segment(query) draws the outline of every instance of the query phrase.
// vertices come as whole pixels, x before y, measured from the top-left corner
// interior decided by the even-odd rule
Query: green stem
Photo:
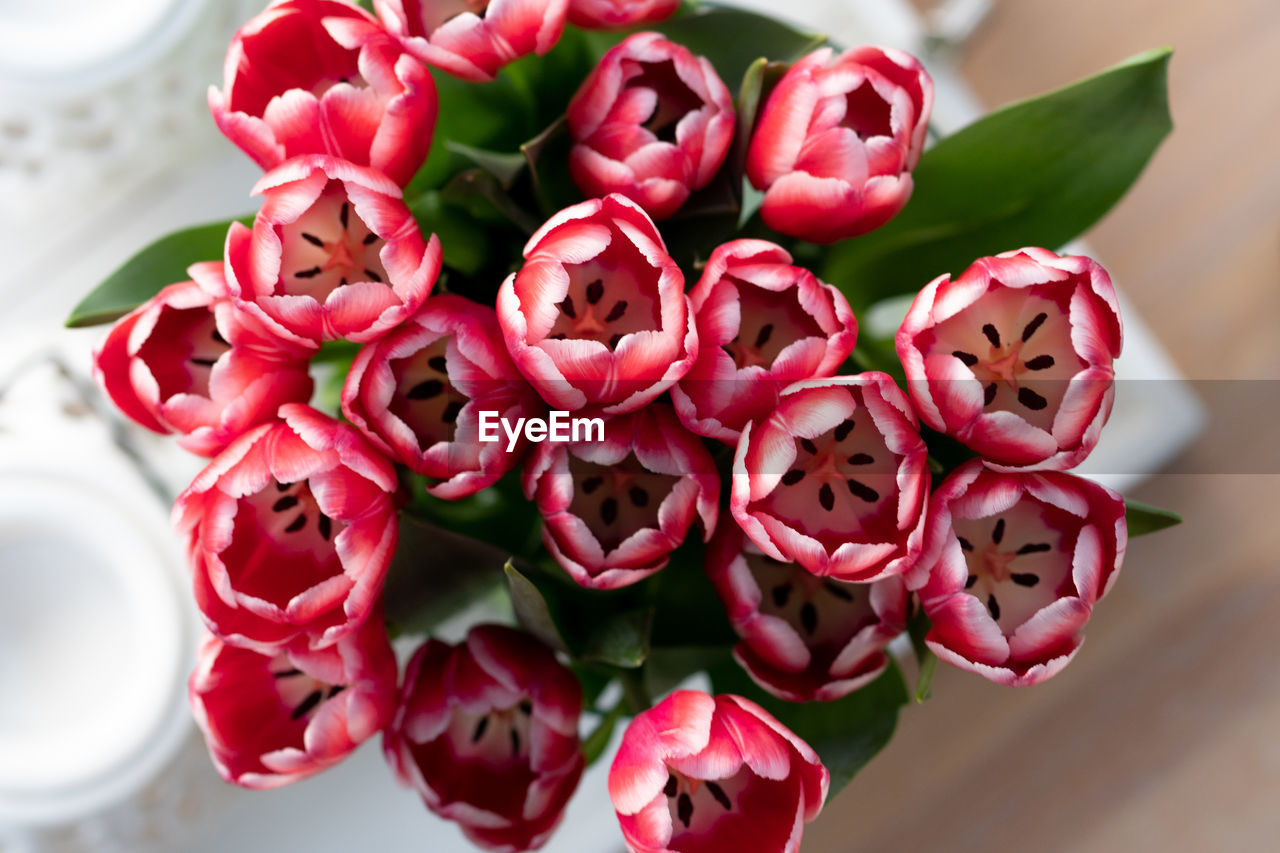
[[[633,669],[618,669],[618,677],[628,704],[633,714],[638,714],[650,708],[652,703],[645,681],[644,671],[642,667]]]

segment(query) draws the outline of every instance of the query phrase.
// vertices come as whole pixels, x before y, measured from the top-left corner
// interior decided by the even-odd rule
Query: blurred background
[[[1013,690],[940,666],[929,703],[904,709],[895,739],[805,833],[807,851],[1265,849],[1280,833],[1280,669],[1269,656],[1280,644],[1279,456],[1273,442],[1280,404],[1280,192],[1280,5],[1271,0],[948,0],[742,0],[745,4],[831,33],[838,41],[894,44],[920,55],[939,83],[938,121],[953,130],[982,110],[1064,85],[1153,46],[1173,45],[1170,97],[1176,128],[1130,194],[1085,239],[1130,303],[1125,385],[1097,467],[1138,499],[1184,513],[1185,525],[1132,543],[1122,579],[1096,613],[1084,648],[1064,674],[1034,689]],[[202,103],[231,33],[262,0],[0,0],[0,452],[0,851],[338,850],[379,838],[379,849],[469,849],[391,781],[373,744],[338,770],[284,791],[250,796],[218,782],[190,725],[183,689],[195,625],[167,521],[167,503],[199,465],[168,444],[121,428],[89,381],[89,352],[103,330],[67,332],[59,324],[79,297],[144,243],[176,227],[243,213],[258,170],[218,136]],[[612,817],[599,772],[585,779],[552,853],[617,849]]]

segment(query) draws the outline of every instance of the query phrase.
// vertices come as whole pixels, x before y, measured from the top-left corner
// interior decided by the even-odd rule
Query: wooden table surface
[[[1211,407],[1207,434],[1167,470],[1136,490],[1133,497],[1183,512],[1188,522],[1173,531],[1132,541],[1120,582],[1096,611],[1083,650],[1061,675],[1036,688],[1006,689],[940,664],[931,701],[905,709],[895,739],[805,833],[806,851],[1280,850],[1280,453],[1271,445],[1280,439],[1280,49],[1280,3],[1275,0],[1001,0],[960,57],[960,70],[989,107],[1065,84],[1149,47],[1172,44],[1171,99],[1176,128],[1132,192],[1087,237],[1093,249]]]

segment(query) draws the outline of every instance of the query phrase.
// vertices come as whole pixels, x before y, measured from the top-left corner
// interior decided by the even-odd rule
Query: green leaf
[[[735,664],[719,667],[711,673],[716,692],[741,695],[758,703],[812,747],[819,755],[831,776],[828,802],[888,743],[896,727],[899,709],[908,702],[908,693],[901,671],[891,662],[888,669],[872,683],[840,699],[830,702],[788,703],[766,694]]]
[[[643,665],[649,653],[650,637],[654,612],[652,608],[643,607],[613,615],[596,623],[581,648],[579,659],[585,662],[604,664],[624,669],[635,669]]]
[[[548,646],[560,652],[569,653],[569,648],[560,633],[552,617],[546,600],[536,586],[514,567],[513,562],[509,559],[504,566],[510,598],[516,618],[522,627]]]
[[[616,725],[624,710],[625,702],[621,701],[606,714],[583,742],[582,746],[586,765],[590,766],[602,757],[610,741]]]
[[[474,147],[454,140],[445,140],[444,144],[452,151],[466,158],[493,176],[505,190],[509,190],[526,165],[525,159],[521,154],[497,152]]]
[[[162,237],[136,253],[85,297],[73,310],[66,322],[67,327],[83,327],[112,322],[152,297],[167,285],[188,280],[187,268],[197,262],[220,259],[223,255],[227,231],[233,219],[179,230]],[[238,220],[248,224],[252,224],[252,216]]]
[[[925,639],[931,627],[931,621],[918,604],[908,622],[908,633],[918,664],[919,672],[914,697],[916,703],[922,703],[930,698],[932,680],[937,664],[937,657],[927,645]]]
[[[408,200],[408,205],[425,236],[436,234],[441,242],[443,265],[468,275],[476,275],[497,253],[491,245],[490,230],[460,206],[445,203],[439,190],[430,190]]]
[[[1128,529],[1128,536],[1133,537],[1154,533],[1182,523],[1183,519],[1180,515],[1172,511],[1156,507],[1126,498],[1126,521]]]
[[[1170,51],[1163,49],[1141,54],[1116,67],[1055,92],[1003,108],[948,137],[925,153],[914,173],[914,195],[903,212],[881,229],[831,248],[821,278],[843,290],[857,312],[884,297],[916,291],[941,273],[958,274],[978,257],[1031,245],[1058,248],[1087,230],[1124,195],[1172,127],[1167,100],[1166,77]]]
[[[699,55],[704,56],[710,60],[722,80],[730,82],[742,79],[748,68],[761,56],[773,61],[793,62],[820,46],[827,40],[825,35],[798,30],[778,20],[738,8],[703,4],[689,14],[671,18],[651,28]]]

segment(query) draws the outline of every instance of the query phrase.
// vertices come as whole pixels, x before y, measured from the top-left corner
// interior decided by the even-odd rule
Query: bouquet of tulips
[[[95,354],[100,384],[125,415],[211,461],[177,500],[172,521],[186,545],[194,597],[208,629],[190,683],[190,701],[219,773],[235,784],[266,789],[322,772],[379,732],[391,772],[482,848],[533,849],[549,839],[580,779],[628,718],[607,784],[631,851],[796,851],[804,823],[889,739],[901,706],[926,697],[936,658],[1005,685],[1033,685],[1059,672],[1080,649],[1083,629],[1119,572],[1128,537],[1177,520],[1068,472],[1093,450],[1111,411],[1123,328],[1112,280],[1093,259],[1051,252],[1082,232],[1120,197],[1170,127],[1163,89],[1167,52],[1148,53],[1073,86],[1002,110],[929,145],[933,82],[918,60],[874,45],[841,49],[769,18],[724,7],[663,0],[375,0],[372,11],[338,0],[278,0],[238,31],[209,104],[220,131],[264,169],[256,215],[174,233],[147,247],[80,303],[72,325],[116,321]],[[455,644],[429,635],[478,601],[487,616]],[[888,331],[857,320],[896,310]],[[418,647],[400,667],[390,639]]]

